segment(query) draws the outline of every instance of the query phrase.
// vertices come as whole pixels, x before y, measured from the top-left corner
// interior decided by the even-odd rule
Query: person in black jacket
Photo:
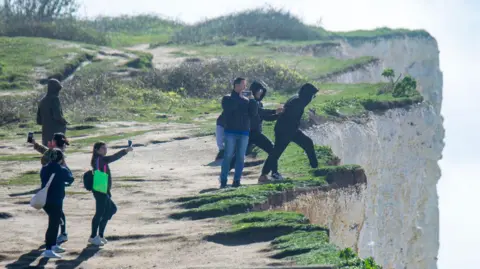
[[[313,169],[318,167],[318,161],[315,153],[313,141],[300,130],[299,131],[300,122],[306,106],[311,102],[318,90],[315,86],[309,83],[305,83],[300,89],[298,95],[296,95],[291,98],[285,103],[283,112],[280,115],[277,121],[274,129],[275,135],[275,142],[274,147],[263,166],[262,173],[258,181],[261,183],[268,182],[267,176],[269,172],[278,170],[278,160],[283,152],[292,141],[300,146],[306,153],[309,159],[310,165]]]
[[[116,205],[114,203],[111,198],[111,189],[112,183],[111,172],[108,164],[114,162],[127,155],[126,154],[134,149],[131,147],[121,150],[112,155],[107,156],[107,145],[103,142],[98,142],[94,144],[92,157],[91,160],[91,165],[94,170],[99,170],[108,174],[108,184],[107,193],[102,193],[92,189],[92,192],[96,202],[96,211],[92,221],[92,230],[88,242],[94,245],[101,246],[107,243],[107,241],[104,236],[105,229],[108,222],[117,211]]]
[[[234,88],[229,96],[224,96],[222,100],[222,106],[225,117],[224,137],[225,145],[225,152],[221,170],[220,181],[220,188],[226,188],[228,174],[230,170],[230,163],[236,151],[238,158],[236,158],[235,171],[233,183],[233,187],[239,187],[244,165],[244,159],[248,144],[250,128],[250,119],[258,114],[258,110],[256,102],[253,98],[253,95],[250,94],[248,99],[243,93],[246,86],[246,80],[243,78],[236,78],[234,81]]]
[[[270,154],[274,147],[273,143],[262,133],[262,129],[263,121],[276,121],[283,110],[283,108],[279,108],[275,110],[271,109],[264,109],[262,101],[267,93],[267,87],[263,84],[259,82],[255,81],[251,84],[250,88],[258,107],[258,113],[251,118],[250,133],[249,138],[248,147],[257,146],[263,150],[267,153]],[[282,180],[283,178],[279,172],[274,168],[272,171],[272,177],[276,180]]]
[[[43,208],[48,215],[49,219],[48,226],[45,237],[46,249],[43,253],[43,256],[47,258],[62,258],[58,253],[62,253],[66,251],[57,244],[57,237],[63,213],[63,201],[65,197],[65,187],[69,186],[73,183],[74,179],[70,170],[62,165],[64,161],[64,154],[59,148],[49,149],[45,154],[49,154],[48,158],[50,161],[47,165],[43,166],[40,172],[41,182],[41,188],[44,188],[53,174],[53,177],[47,192],[47,197],[45,205]]]

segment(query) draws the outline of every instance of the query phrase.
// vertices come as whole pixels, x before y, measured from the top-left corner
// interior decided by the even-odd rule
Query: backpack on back
[[[90,170],[86,172],[85,172],[83,176],[83,183],[86,190],[91,191],[92,191],[93,187],[93,181],[94,175],[93,177],[93,172],[94,171]]]

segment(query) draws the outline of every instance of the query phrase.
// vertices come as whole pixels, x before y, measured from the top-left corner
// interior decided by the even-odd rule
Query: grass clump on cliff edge
[[[210,193],[202,194],[196,196],[182,197],[174,201],[180,203],[180,207],[187,209],[186,211],[171,214],[170,217],[176,219],[186,218],[197,219],[209,218],[242,213],[252,210],[255,206],[260,205],[268,201],[269,197],[298,187],[321,186],[327,185],[327,177],[332,173],[345,170],[351,170],[358,169],[358,166],[336,166],[340,160],[333,153],[329,147],[317,146],[316,151],[319,162],[319,169],[311,169],[307,165],[306,157],[303,152],[291,144],[282,156],[279,166],[289,179],[278,183],[259,185],[246,185],[239,188],[235,188],[220,190],[216,190]],[[319,174],[317,171],[323,168],[324,173]]]
[[[228,230],[204,237],[206,240],[225,245],[242,245],[260,242],[265,242],[270,241],[270,250],[275,252],[270,258],[279,259],[287,259],[292,260],[299,265],[332,265],[337,268],[364,269],[380,269],[381,267],[376,264],[372,258],[362,260],[349,248],[342,250],[329,242],[329,230],[321,226],[310,224],[310,222],[304,215],[294,212],[272,211],[267,211],[263,212],[252,212],[223,218],[233,226]]]

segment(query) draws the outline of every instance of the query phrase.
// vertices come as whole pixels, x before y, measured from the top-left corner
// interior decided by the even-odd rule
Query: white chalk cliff
[[[370,112],[365,123],[356,123],[352,121],[339,122],[330,122],[310,128],[306,131],[316,144],[331,146],[334,153],[342,159],[342,164],[358,164],[364,168],[368,179],[367,189],[360,192],[360,197],[350,197],[357,194],[342,194],[335,199],[337,204],[331,203],[332,207],[337,207],[325,222],[332,230],[332,241],[342,247],[356,247],[361,257],[373,256],[378,263],[386,268],[405,269],[435,269],[439,245],[439,213],[436,186],[441,174],[438,162],[442,156],[444,133],[440,112],[442,99],[442,74],[439,68],[439,52],[436,41],[430,37],[404,37],[356,42],[352,44],[342,41],[340,46],[335,47],[333,55],[347,58],[351,57],[370,56],[377,57],[378,61],[357,69],[330,77],[326,80],[344,83],[375,82],[384,81],[381,75],[383,68],[392,68],[397,73],[409,74],[416,79],[421,93],[425,99],[423,103],[406,108],[394,109],[381,113]],[[348,207],[348,203],[362,203],[364,208],[359,209],[358,205]]]

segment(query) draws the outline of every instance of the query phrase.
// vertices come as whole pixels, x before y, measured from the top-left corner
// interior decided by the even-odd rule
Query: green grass
[[[132,46],[138,44],[145,44],[158,43],[163,44],[169,41],[170,37],[173,33],[175,31],[182,28],[183,24],[182,23],[152,15],[146,14],[142,14],[138,15],[123,15],[114,17],[108,16],[101,16],[94,19],[81,22],[88,26],[106,35],[109,38],[111,47],[123,47]]]
[[[50,39],[21,37],[10,38],[6,37],[0,37],[0,72],[0,90],[13,90],[32,89],[37,79],[43,79],[53,76],[59,78],[63,78],[64,73],[79,65],[79,63],[91,57],[90,54],[81,51],[79,47],[55,40]],[[40,77],[36,78],[34,76],[37,70],[45,74]]]
[[[331,57],[321,57],[302,56],[291,54],[273,51],[270,46],[251,46],[246,43],[242,43],[235,46],[216,45],[208,46],[188,46],[178,47],[178,51],[174,52],[184,58],[183,51],[190,51],[193,53],[188,55],[191,57],[199,56],[204,57],[230,57],[241,58],[270,59],[286,66],[289,68],[297,71],[311,79],[315,79],[334,72],[342,71],[352,66],[368,63],[374,58],[370,57],[362,57],[354,59],[338,59]]]
[[[35,154],[24,154],[6,155],[0,155],[0,161],[5,161],[3,162],[12,161],[31,161],[40,160],[41,156],[41,154],[37,153]],[[32,150],[33,152],[33,147]]]
[[[182,197],[176,200],[186,211],[171,214],[170,217],[176,219],[186,218],[197,219],[209,218],[242,213],[252,210],[256,206],[267,202],[270,196],[300,187],[308,187],[323,186],[327,185],[327,178],[338,172],[346,170],[351,171],[358,169],[358,166],[329,166],[338,159],[333,153],[329,147],[316,147],[316,151],[319,162],[319,169],[311,169],[308,165],[307,159],[303,151],[297,146],[291,143],[280,159],[279,166],[284,174],[288,179],[281,183],[276,183],[260,185],[247,185],[242,187],[216,191],[210,193],[202,194],[196,196]],[[272,127],[266,127],[265,133],[271,137]]]
[[[21,174],[13,178],[7,179],[0,179],[0,186],[21,186],[36,185],[40,185],[41,181],[40,179],[39,170],[37,171],[28,171]]]
[[[297,265],[331,265],[337,268],[362,269],[380,269],[380,267],[370,258],[364,260],[359,258],[351,249],[341,249],[329,242],[329,230],[321,226],[310,224],[310,221],[304,215],[294,212],[272,211],[267,211],[263,212],[253,212],[226,217],[222,218],[232,226],[228,231],[224,231],[211,235],[205,237],[206,240],[221,244],[230,245],[242,245],[260,242],[265,242],[270,241],[270,249],[273,253],[270,258],[294,260]]]

